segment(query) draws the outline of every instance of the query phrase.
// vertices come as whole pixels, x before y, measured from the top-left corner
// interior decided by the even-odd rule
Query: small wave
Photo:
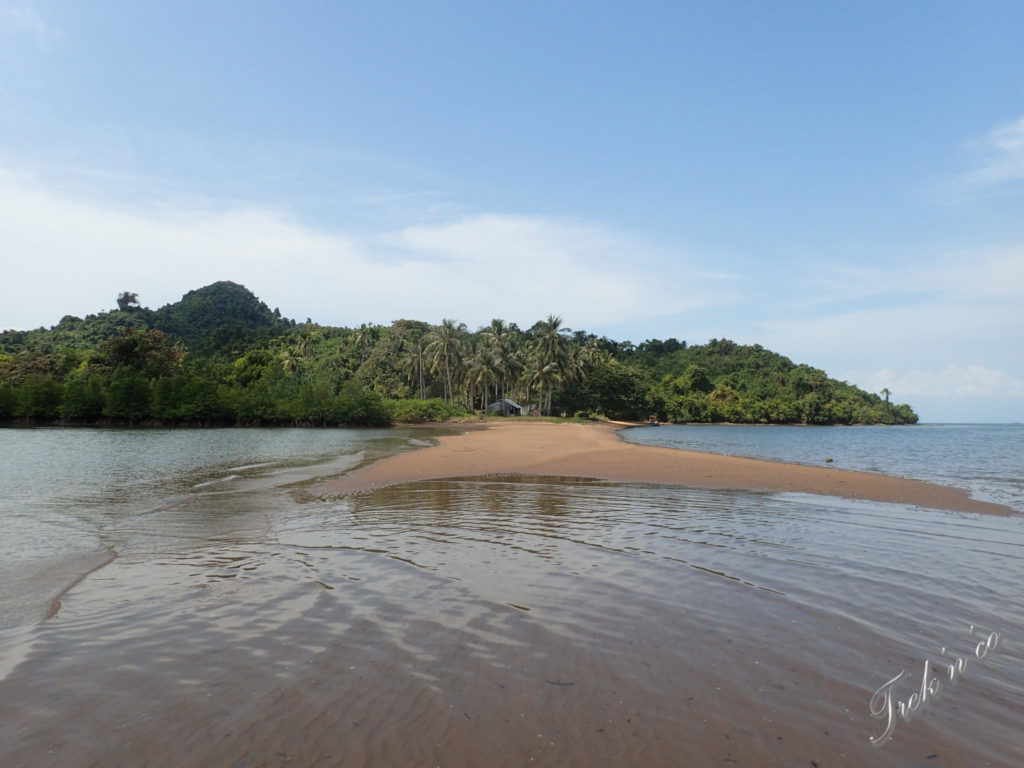
[[[192,486],[193,489],[197,489],[227,482],[236,479],[240,476],[236,474],[232,474],[219,478],[217,478],[199,483]]]
[[[53,618],[61,608],[61,600],[67,593],[91,574],[111,563],[118,555],[114,549],[101,551],[77,553],[41,559],[0,569],[0,681],[4,680],[27,656],[32,644],[32,629],[41,622]]]
[[[255,463],[228,468],[228,472],[237,472],[246,470],[272,466],[274,466],[275,462],[261,462],[259,463]]]
[[[70,583],[65,586],[55,598],[51,601],[46,614],[45,619],[51,619],[57,614],[61,606],[61,598],[91,574],[110,564],[118,557],[117,551],[111,548],[106,551],[106,556],[103,560],[79,575]]]

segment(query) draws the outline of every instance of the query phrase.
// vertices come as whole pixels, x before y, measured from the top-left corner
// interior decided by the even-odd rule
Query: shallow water
[[[655,429],[643,427],[624,430],[621,435],[630,442],[708,452],[910,477],[966,489],[976,498],[1006,505],[1024,513],[1024,424],[924,424],[909,426],[815,426],[701,425],[663,425]]]
[[[49,602],[73,581],[110,557],[111,552],[133,552],[155,534],[165,538],[179,536],[186,542],[194,535],[197,521],[188,516],[197,499],[220,498],[261,490],[286,489],[311,479],[342,473],[364,460],[422,446],[439,430],[177,429],[0,429],[0,594],[0,630],[26,622],[34,622],[47,612]],[[222,503],[219,514],[203,514],[200,535],[212,524],[231,526],[231,501]]]
[[[59,610],[47,620],[8,628],[5,654],[13,668],[0,683],[0,766],[368,765],[728,765],[1017,766],[1024,763],[1020,733],[1024,718],[1024,517],[997,518],[791,494],[756,494],[535,478],[438,480],[334,498],[309,497],[305,482],[268,483],[266,466],[227,483],[229,492],[195,492],[193,488],[240,466],[229,456],[207,476],[187,471],[164,481],[175,504],[142,504],[100,517],[93,541],[113,546],[118,556],[61,596]],[[874,690],[905,669],[894,695],[904,701],[919,685],[924,662],[967,657],[977,648],[971,624],[1001,633],[998,648],[929,700],[879,749],[869,745],[886,724],[869,713]],[[313,450],[308,454],[321,469],[293,468],[301,479],[347,466]],[[387,451],[406,446],[411,436],[392,431]],[[346,447],[373,451],[373,438]]]

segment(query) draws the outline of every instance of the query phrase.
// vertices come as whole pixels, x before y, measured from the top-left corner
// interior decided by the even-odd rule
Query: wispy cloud
[[[1019,310],[1018,317],[1024,317],[1024,309],[1019,309],[1024,302],[1024,242],[966,250],[962,250],[934,255],[925,254],[899,276],[907,285],[916,286],[921,290],[956,297],[962,300],[999,301],[1011,300]]]
[[[0,38],[27,37],[37,44],[45,45],[62,37],[63,33],[61,29],[46,22],[35,9],[21,6],[0,6]]]
[[[65,312],[83,314],[111,306],[118,291],[133,290],[151,307],[175,300],[188,290],[223,278],[241,282],[287,315],[341,325],[413,317],[434,322],[453,316],[471,325],[483,325],[495,315],[527,326],[550,313],[560,313],[569,325],[594,330],[621,322],[683,312],[723,301],[719,279],[702,272],[693,260],[631,234],[587,222],[552,217],[481,214],[430,225],[412,226],[374,234],[320,230],[303,224],[279,209],[252,206],[234,207],[171,204],[131,207],[74,193],[61,192],[30,177],[0,170],[0,257],[5,278],[0,287],[0,326],[30,327],[55,323]],[[652,288],[685,272],[688,279],[659,302],[651,302]]]
[[[1012,182],[1024,180],[1024,115],[1014,121],[996,128],[976,143],[984,159],[980,167],[960,177],[959,182],[966,188],[981,189]]]
[[[840,344],[845,351],[861,350],[863,355],[888,353],[905,358],[924,353],[937,354],[955,344],[961,346],[1004,342],[1024,333],[1024,242],[971,250],[941,252],[923,251],[914,257],[893,262],[885,271],[836,267],[830,283],[813,269],[799,285],[804,293],[818,297],[818,301],[797,299],[757,323],[764,341],[819,354],[827,353]]]
[[[886,369],[861,374],[860,379],[870,391],[879,391],[884,387],[889,389],[901,400],[920,396],[943,397],[1024,399],[1024,379],[1007,372],[979,365],[951,366],[938,370],[923,370],[915,369],[903,372]]]

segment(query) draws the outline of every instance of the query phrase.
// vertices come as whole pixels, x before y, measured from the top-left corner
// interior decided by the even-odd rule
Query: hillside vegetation
[[[564,328],[559,317],[551,316],[524,330],[498,319],[472,333],[464,324],[449,319],[436,326],[413,320],[397,320],[388,326],[330,327],[284,319],[240,284],[221,282],[187,293],[179,302],[153,310],[141,306],[134,292],[120,293],[116,309],[81,318],[66,316],[53,328],[0,333],[0,421],[100,423],[367,425],[445,419],[483,407],[505,396],[538,413],[687,422],[799,423],[811,424],[916,423],[917,417],[910,407],[867,392],[756,345],[742,346],[724,339],[693,346],[675,339],[646,341],[635,345]]]

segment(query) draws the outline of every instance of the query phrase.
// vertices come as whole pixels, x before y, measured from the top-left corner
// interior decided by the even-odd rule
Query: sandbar
[[[748,491],[795,492],[903,504],[943,510],[1008,515],[1015,512],[1009,507],[972,498],[965,490],[928,482],[879,474],[640,445],[623,441],[616,433],[622,425],[602,423],[564,424],[509,419],[468,426],[465,433],[440,437],[437,445],[387,458],[326,482],[320,490],[327,494],[341,494],[418,481],[448,478],[505,475],[571,477],[627,483],[634,482]]]

